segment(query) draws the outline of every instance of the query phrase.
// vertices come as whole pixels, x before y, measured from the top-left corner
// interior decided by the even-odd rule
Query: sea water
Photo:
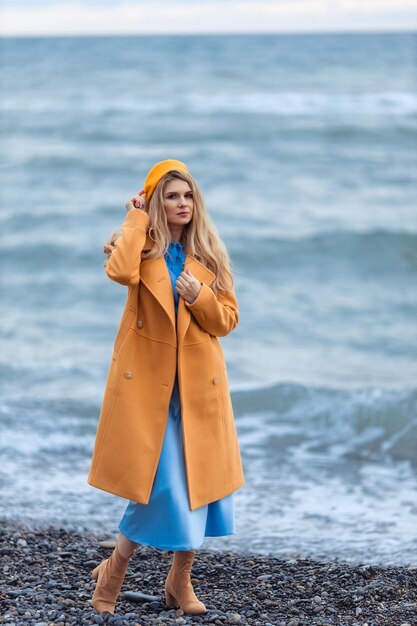
[[[231,255],[240,314],[237,330],[220,340],[225,351],[246,483],[236,494],[237,535],[206,540],[205,547],[391,564],[417,563],[417,277],[416,144],[417,116],[415,34],[367,34],[9,38],[1,41],[2,126],[1,241],[1,443],[0,488],[3,516],[38,523],[115,532],[127,501],[89,486],[86,482],[112,348],[127,290],[105,277],[103,246],[111,231],[123,223],[126,201],[142,188],[145,176],[155,162],[171,157],[185,162],[202,189],[208,211]]]

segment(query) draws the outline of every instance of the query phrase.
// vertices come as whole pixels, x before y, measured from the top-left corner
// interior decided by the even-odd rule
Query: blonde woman
[[[165,600],[168,607],[180,607],[184,613],[201,614],[208,610],[195,594],[190,580],[191,568],[197,548],[201,546],[205,536],[221,536],[235,533],[233,492],[245,484],[223,350],[217,338],[231,333],[238,323],[238,309],[228,253],[206,211],[202,194],[185,164],[174,159],[158,162],[149,172],[143,189],[126,203],[127,212],[121,232],[114,232],[103,248],[108,257],[105,268],[110,279],[128,287],[127,299],[114,345],[88,479],[90,485],[130,500],[119,524],[120,534],[111,556],[100,563],[91,573],[96,582],[92,603],[99,613],[108,612],[113,614],[129,561],[138,543],[174,552],[172,562],[164,584]]]

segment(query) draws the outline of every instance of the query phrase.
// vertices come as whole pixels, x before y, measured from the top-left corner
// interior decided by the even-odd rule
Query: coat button
[[[214,377],[212,380],[213,384],[218,384],[219,380],[218,377]]]
[[[144,325],[142,320],[137,320],[137,326],[138,328],[142,328],[143,326]]]
[[[126,371],[124,375],[126,378],[131,379],[133,376],[133,372],[131,371]]]

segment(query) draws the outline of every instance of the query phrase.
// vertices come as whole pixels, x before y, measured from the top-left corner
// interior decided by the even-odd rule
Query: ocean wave
[[[259,267],[265,265],[274,271],[280,268],[302,269],[306,271],[314,265],[321,266],[325,260],[333,265],[327,267],[335,272],[339,269],[344,271],[348,268],[359,267],[370,272],[385,270],[388,274],[402,271],[414,273],[417,269],[417,232],[378,230],[360,232],[340,230],[313,234],[302,237],[285,237],[263,233],[259,229],[253,237],[245,234],[236,239],[229,238],[229,247],[236,266],[240,268]]]
[[[238,113],[260,115],[328,117],[326,116],[357,116],[361,115],[384,116],[413,116],[417,114],[417,94],[406,91],[388,91],[361,93],[279,92],[259,92],[231,94],[191,94],[183,97],[179,96],[171,99],[138,97],[122,98],[116,93],[111,99],[100,98],[95,95],[90,99],[86,98],[77,100],[76,115],[89,114],[108,116],[142,113],[152,115],[159,114],[234,114]],[[29,99],[13,96],[6,97],[3,106],[4,113],[22,113],[67,115],[67,122],[73,114],[74,103],[71,98],[68,102],[37,96],[32,92]]]
[[[407,461],[417,468],[417,388],[390,389],[374,388],[343,389],[307,386],[296,383],[282,382],[266,388],[236,391],[233,395],[233,402],[238,421],[240,414],[256,422],[257,428],[271,440],[277,441],[280,431],[288,441],[288,446],[295,450],[298,446],[306,450],[323,455],[378,461],[398,460]]]
[[[235,95],[213,95],[207,98],[193,95],[189,104],[191,109],[199,112],[210,113],[244,113],[295,116],[362,115],[413,115],[417,113],[417,95],[409,92],[388,92],[353,94],[347,93],[343,94],[286,92],[278,93],[264,92],[266,93],[247,93]]]

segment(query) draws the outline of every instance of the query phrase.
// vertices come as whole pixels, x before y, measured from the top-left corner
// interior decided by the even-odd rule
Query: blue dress
[[[161,452],[149,502],[145,504],[130,501],[119,524],[119,531],[134,542],[167,550],[190,550],[202,546],[205,536],[218,536],[235,534],[235,526],[233,493],[216,501],[209,503],[191,511],[189,507],[185,464],[180,400],[177,373],[170,402],[168,419]],[[181,242],[171,242],[165,257],[171,279],[176,314],[177,316],[179,296],[175,284],[184,267],[185,252]]]

